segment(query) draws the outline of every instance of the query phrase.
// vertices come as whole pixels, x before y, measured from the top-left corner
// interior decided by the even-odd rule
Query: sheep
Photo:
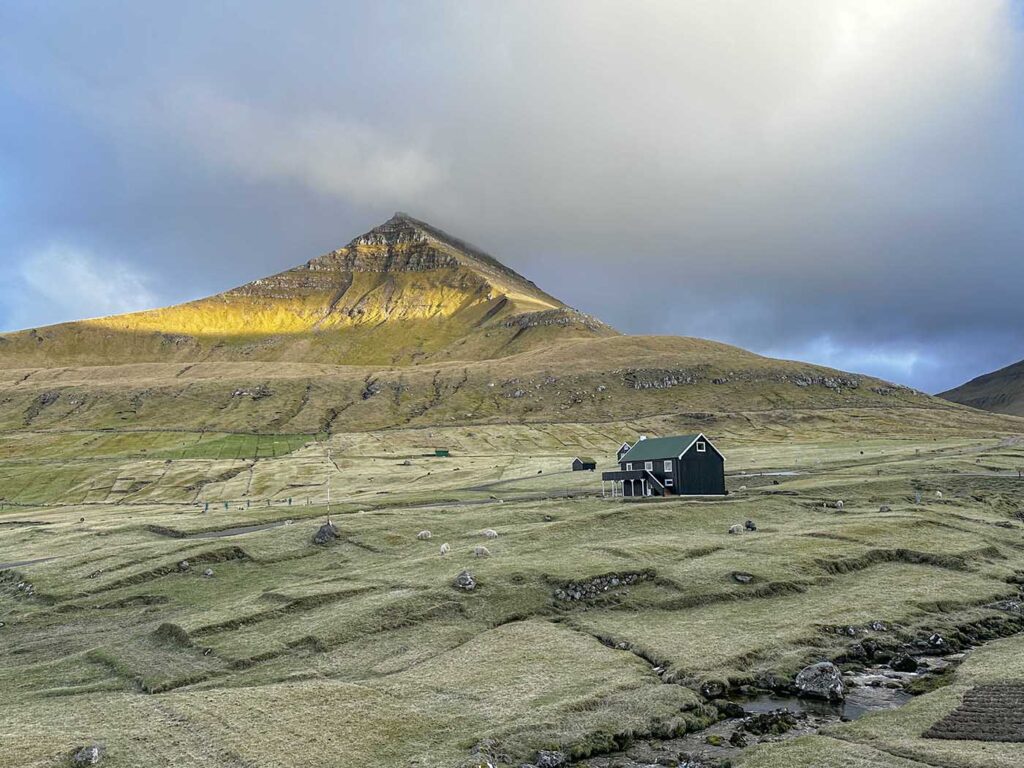
[[[498,537],[498,533],[492,529],[485,529],[481,534],[484,538],[491,539],[495,539]]]
[[[474,550],[474,555],[477,557],[490,557],[490,552],[486,547],[482,546],[477,546]]]
[[[447,543],[443,543],[440,548],[440,555],[443,556],[447,555],[451,549],[450,545]]]
[[[747,490],[747,486],[743,485],[742,484],[739,488],[740,491],[745,491]]]
[[[743,526],[739,524],[734,524],[729,529],[729,534],[742,534],[744,530]]]
[[[420,540],[429,540],[433,534],[428,530],[422,530],[417,534],[416,538]]]
[[[935,497],[940,499],[943,498],[943,493],[940,491],[936,491]]]
[[[838,500],[835,504],[835,508],[840,510],[844,508],[844,503],[842,500]]]

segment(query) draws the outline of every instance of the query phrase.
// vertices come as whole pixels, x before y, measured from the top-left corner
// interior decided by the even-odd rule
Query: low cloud
[[[445,181],[445,166],[414,141],[402,141],[368,125],[323,112],[281,115],[201,88],[185,88],[166,101],[166,120],[161,121],[212,165],[225,167],[247,180],[296,183],[347,202],[361,204],[385,203],[419,197]]]
[[[104,258],[68,244],[53,244],[27,256],[18,264],[15,274],[11,276],[4,300],[13,328],[36,326],[62,321],[115,314],[152,308],[158,303],[157,295],[151,290],[148,278],[135,267],[121,261]]]

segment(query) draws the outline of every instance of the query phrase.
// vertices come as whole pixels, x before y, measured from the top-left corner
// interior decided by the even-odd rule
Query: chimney
[[[646,435],[640,435],[639,438],[640,441],[644,441],[647,439]]]

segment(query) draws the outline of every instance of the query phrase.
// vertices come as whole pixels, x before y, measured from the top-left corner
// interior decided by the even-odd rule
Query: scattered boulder
[[[749,584],[754,580],[754,576],[750,573],[734,571],[731,575],[732,579],[738,583],[743,584]]]
[[[560,751],[547,750],[537,751],[533,764],[538,768],[559,768],[567,764],[567,759],[565,754]]]
[[[940,499],[943,498],[943,493],[940,491],[936,491],[935,496]]]
[[[892,670],[903,672],[916,672],[919,666],[918,661],[908,654],[901,654],[892,659],[889,665]]]
[[[443,556],[447,555],[450,551],[451,548],[449,543],[443,543],[440,548],[440,555]]]
[[[795,682],[799,695],[831,701],[842,701],[845,697],[845,691],[841,672],[832,662],[820,662],[806,667],[799,672]]]
[[[338,538],[339,534],[337,529],[334,525],[332,521],[329,520],[321,526],[313,538],[313,543],[317,545],[325,545]]]
[[[757,527],[755,523],[751,520],[746,520],[744,524],[744,528],[748,531],[752,532],[757,531]]]
[[[1008,599],[995,602],[987,606],[989,608],[1019,615],[1024,617],[1024,602],[1012,599]]]
[[[773,479],[772,481],[772,485],[775,486],[776,486],[780,485],[780,481],[776,479]]]
[[[874,620],[869,624],[870,630],[877,632],[885,632],[889,631],[889,626],[885,622],[878,620]]]
[[[485,529],[481,534],[484,538],[491,539],[495,539],[498,537],[498,533],[492,529]]]
[[[187,572],[190,568],[190,564],[188,560],[183,560],[178,563],[178,568],[179,572]]]
[[[738,490],[741,491],[745,491],[747,490],[747,486],[743,485],[741,485]]]
[[[206,568],[203,573],[203,577],[207,578],[211,578],[214,576],[214,572],[212,568]]]
[[[742,727],[748,733],[760,736],[767,735],[779,735],[797,726],[797,716],[793,713],[786,709],[777,709],[769,712],[757,713],[745,719]]]
[[[742,534],[744,530],[743,526],[739,524],[735,524],[730,527],[728,531],[729,534]]]
[[[879,509],[879,512],[885,514],[885,513],[889,513],[892,511],[890,506],[882,504]]]
[[[79,748],[74,751],[71,757],[71,765],[75,768],[82,768],[86,766],[92,766],[100,763],[105,753],[105,747],[101,744],[91,744]]]
[[[459,589],[467,591],[472,591],[476,588],[477,583],[473,575],[468,570],[464,570],[456,576],[453,582],[453,586]]]
[[[737,729],[730,735],[729,744],[735,747],[742,748],[748,746],[748,741],[747,737],[742,730]]]
[[[554,519],[554,517],[550,515],[546,514],[542,518],[544,522],[552,522]]]
[[[490,552],[486,547],[482,546],[477,546],[474,550],[474,555],[477,557],[490,557]]]
[[[416,538],[420,540],[429,540],[433,534],[428,530],[422,530],[417,534]]]
[[[727,691],[726,685],[723,681],[715,679],[708,679],[701,682],[699,689],[701,694],[708,699],[717,699],[723,697]]]

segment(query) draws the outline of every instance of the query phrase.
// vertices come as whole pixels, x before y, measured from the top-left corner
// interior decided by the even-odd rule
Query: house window
[[[667,487],[672,487],[674,483],[672,478],[666,478],[664,484]]]
[[[631,471],[633,468],[632,464],[631,462],[627,462],[625,467],[627,471]]]
[[[672,461],[670,460],[665,460],[664,463],[664,470],[667,474],[672,472]]]
[[[696,451],[702,453],[706,452],[706,443],[703,441],[698,441],[696,444]]]
[[[645,462],[645,470],[650,471],[654,470],[653,469],[653,461],[649,461]]]

